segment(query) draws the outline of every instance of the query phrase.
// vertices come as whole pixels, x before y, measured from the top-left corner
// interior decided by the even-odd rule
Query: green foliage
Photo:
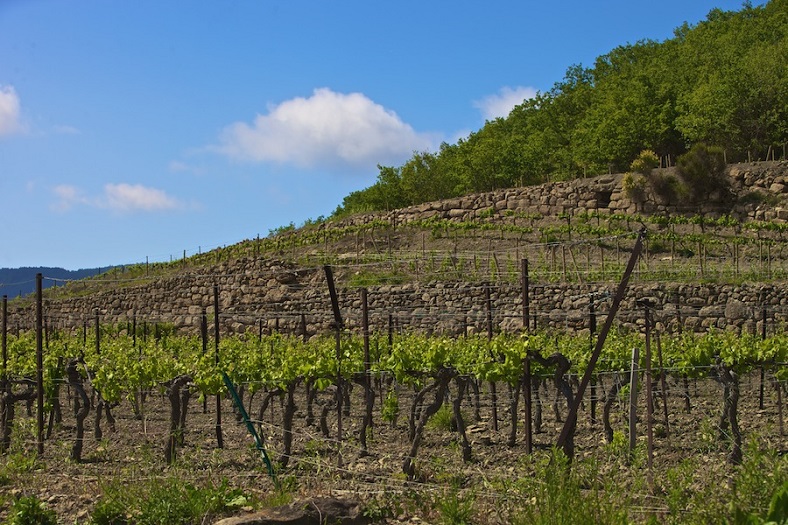
[[[593,475],[587,476],[577,465],[570,469],[567,459],[560,450],[553,450],[553,459],[538,467],[539,475],[522,480],[520,489],[523,493],[533,495],[530,504],[524,506],[511,522],[517,524],[550,525],[560,523],[585,524],[628,524],[626,511],[627,497],[623,491],[607,490]]]
[[[784,523],[788,518],[788,471],[783,460],[782,462],[773,452],[767,452],[761,449],[762,443],[754,436],[748,442],[744,461],[736,473],[733,488],[734,493],[730,505],[734,516],[749,516],[751,522],[759,523],[768,522]]]
[[[473,495],[467,494],[461,495],[457,490],[453,490],[438,497],[436,504],[438,510],[440,514],[440,523],[447,525],[470,525],[473,523],[474,503],[475,501]]]
[[[269,230],[269,236],[271,237],[295,231],[296,227],[294,223],[290,222],[290,224],[277,227]]]
[[[788,481],[786,481],[774,494],[770,502],[769,509],[766,518],[766,522],[785,523],[788,519]]]
[[[91,518],[91,525],[129,525],[131,517],[127,512],[127,509],[124,503],[117,499],[105,498],[99,500],[95,506]]]
[[[471,193],[626,170],[645,174],[661,156],[677,157],[692,145],[704,142],[724,147],[729,161],[765,158],[768,151],[782,148],[788,135],[788,76],[788,21],[783,0],[772,0],[761,6],[744,5],[738,13],[714,10],[696,26],[686,24],[676,29],[674,38],[661,42],[645,41],[619,46],[595,60],[593,67],[571,66],[553,88],[515,107],[507,117],[486,122],[482,128],[453,144],[442,144],[438,153],[417,152],[401,167],[381,167],[378,181],[371,187],[347,196],[333,216],[372,210],[384,210]]]
[[[23,496],[16,500],[12,505],[8,512],[7,525],[57,525],[57,514],[52,510],[47,508],[45,504],[35,496]]]
[[[435,414],[430,419],[427,424],[429,428],[448,432],[452,431],[455,425],[453,411],[452,407],[444,403]]]
[[[265,508],[272,508],[286,505],[291,503],[298,488],[297,476],[294,473],[289,475],[281,476],[278,477],[279,485],[276,489],[265,497],[260,503],[261,506]]]
[[[643,202],[646,197],[647,180],[644,175],[637,173],[626,173],[622,180],[622,188],[626,196],[634,202]]]
[[[691,198],[696,201],[707,199],[716,192],[727,189],[729,185],[725,173],[725,162],[722,148],[708,146],[704,144],[696,144],[690,151],[678,158],[678,172],[687,188]]]
[[[673,173],[654,173],[649,176],[649,184],[655,194],[663,203],[674,204],[686,200],[688,189]]]
[[[388,392],[384,401],[381,413],[381,418],[385,421],[392,423],[396,422],[399,412],[399,404],[396,392],[393,388]]]
[[[91,519],[94,525],[124,525],[132,523],[138,525],[159,525],[163,524],[184,525],[203,522],[210,517],[214,517],[249,504],[249,498],[241,490],[230,487],[225,479],[217,485],[198,487],[174,475],[164,479],[153,479],[147,482],[130,485],[118,481],[105,488],[104,494],[97,503]]]
[[[635,172],[644,175],[649,175],[653,169],[659,166],[659,158],[656,153],[650,150],[643,150],[631,164],[630,169]]]
[[[717,474],[709,472],[708,465],[701,464],[698,458],[688,458],[656,478],[655,483],[663,494],[668,511],[660,522],[670,524],[694,524],[701,525],[709,523],[749,524],[784,523],[787,517],[785,504],[788,491],[786,461],[774,452],[761,451],[763,443],[754,435],[748,442],[743,464],[725,475],[728,481],[723,486],[708,482],[708,478]]]

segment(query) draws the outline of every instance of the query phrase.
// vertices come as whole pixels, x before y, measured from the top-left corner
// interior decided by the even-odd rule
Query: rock
[[[296,501],[290,505],[268,509],[247,515],[222,519],[214,525],[321,525],[327,523],[339,525],[365,525],[371,521],[362,514],[359,502],[320,497],[307,500]]]
[[[750,308],[745,305],[741,300],[729,299],[725,307],[725,318],[729,320],[735,320],[751,318],[753,314]]]

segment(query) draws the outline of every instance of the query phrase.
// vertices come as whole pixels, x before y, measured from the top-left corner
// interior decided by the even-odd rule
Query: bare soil
[[[408,482],[402,472],[402,462],[408,451],[407,418],[413,391],[402,387],[398,425],[380,421],[381,396],[377,391],[374,426],[369,439],[369,455],[361,457],[357,433],[363,418],[363,390],[357,386],[353,389],[350,417],[343,417],[343,435],[340,461],[336,436],[336,416],[333,410],[329,417],[331,438],[325,438],[317,426],[305,427],[306,406],[301,387],[294,425],[293,458],[278,476],[296,497],[333,496],[357,498],[371,505],[395,507],[389,522],[435,522],[438,517],[432,502],[454,490],[468,491],[475,496],[476,523],[507,523],[510,513],[528,503],[527,496],[506,490],[506,485],[534,471],[524,448],[521,402],[518,440],[514,447],[506,446],[510,430],[508,410],[509,400],[506,385],[498,385],[499,430],[492,430],[490,390],[486,384],[481,387],[481,420],[475,420],[473,404],[466,399],[463,406],[473,457],[470,463],[463,463],[457,433],[434,424],[425,428],[423,443],[416,458],[419,482]],[[89,415],[82,463],[76,464],[68,458],[75,437],[74,419],[64,387],[62,397],[64,421],[45,442],[45,451],[31,470],[15,468],[20,458],[35,455],[35,415],[27,416],[23,407],[19,406],[11,453],[3,460],[10,482],[0,488],[0,519],[5,519],[10,503],[19,495],[36,495],[54,509],[63,523],[87,523],[94,506],[110,483],[128,485],[173,475],[196,484],[218,483],[223,479],[264,501],[275,491],[244,424],[235,420],[230,399],[222,399],[222,449],[217,448],[215,400],[209,400],[207,413],[198,399],[190,401],[184,447],[178,449],[178,458],[174,465],[166,465],[163,452],[169,426],[169,407],[166,396],[155,394],[147,398],[144,420],[135,418],[128,400],[113,409],[117,429],[112,433],[103,419],[104,439],[96,440],[92,434],[95,411]],[[692,412],[684,411],[683,387],[673,380],[669,388],[669,431],[665,426],[660,403],[654,416],[654,471],[662,472],[689,457],[699,458],[711,481],[723,478],[732,467],[726,464],[728,445],[718,439],[717,425],[722,408],[722,386],[709,378],[690,382]],[[638,423],[639,445],[634,466],[627,464],[619,435],[614,445],[605,444],[601,422],[591,426],[589,401],[580,412],[576,438],[576,455],[581,460],[596,458],[600,463],[600,473],[625,479],[645,470],[645,400],[641,392]],[[776,392],[767,383],[763,410],[759,408],[760,377],[755,373],[742,379],[739,421],[746,443],[755,441],[782,454],[788,449],[788,436],[781,434]],[[547,458],[562,426],[551,406],[554,388],[548,381],[549,392],[542,388],[543,418],[542,432],[534,435],[534,458]],[[270,456],[276,459],[281,451],[281,405],[276,401],[263,417],[262,426]],[[614,412],[615,431],[628,435],[623,397]],[[262,396],[259,392],[253,399],[251,412],[256,418]],[[660,509],[648,493],[643,493],[644,507]],[[320,402],[330,403],[329,393],[319,395]],[[637,521],[645,518],[634,508],[632,518]],[[602,404],[596,410],[601,421]],[[565,403],[559,413],[566,415]]]

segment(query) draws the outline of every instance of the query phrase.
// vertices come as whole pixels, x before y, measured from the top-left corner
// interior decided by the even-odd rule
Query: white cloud
[[[21,106],[19,98],[13,86],[0,86],[0,137],[12,135],[23,131],[23,126],[20,119]]]
[[[506,86],[499,90],[497,94],[487,96],[480,100],[474,102],[474,107],[480,109],[485,120],[493,120],[500,117],[506,117],[516,105],[522,104],[524,100],[534,98],[537,94],[537,90],[533,88],[520,86],[513,88]]]
[[[269,107],[267,114],[258,114],[251,125],[244,122],[236,122],[226,127],[220,137],[220,145],[214,149],[235,160],[291,164],[304,168],[316,167],[373,168],[377,165],[405,161],[414,151],[434,148],[435,141],[432,137],[416,132],[393,112],[374,102],[361,93],[342,94],[322,87],[315,90],[309,98],[297,97]]]
[[[74,205],[83,204],[88,204],[89,200],[84,197],[79,189],[73,186],[67,185],[58,185],[52,189],[57,198],[57,202],[52,205],[52,209],[64,212],[70,210]]]
[[[133,211],[137,210],[148,211],[166,210],[179,208],[180,205],[178,201],[168,196],[164,191],[139,185],[122,184],[107,184],[104,188],[105,194],[101,202],[102,206],[117,211]]]
[[[164,191],[139,185],[121,184],[106,184],[101,195],[94,197],[87,196],[78,188],[68,185],[60,185],[53,188],[53,192],[58,200],[52,205],[52,210],[65,212],[77,205],[82,205],[119,212],[150,211],[159,211],[183,208],[183,204],[177,200],[167,195]]]

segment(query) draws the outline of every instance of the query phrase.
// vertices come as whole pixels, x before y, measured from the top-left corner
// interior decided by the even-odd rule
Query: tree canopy
[[[380,166],[377,180],[371,187],[348,194],[333,215],[339,216],[351,213],[391,209],[471,193],[626,170],[642,150],[652,150],[663,159],[674,159],[699,142],[723,149],[728,162],[766,158],[771,151],[784,151],[788,130],[788,0],[773,0],[756,8],[746,1],[740,11],[713,10],[697,25],[684,24],[675,30],[673,38],[660,42],[646,40],[623,45],[596,59],[592,68],[573,65],[553,88],[517,105],[507,117],[487,121],[483,127],[454,144],[442,144],[438,152],[416,152],[402,167]]]

